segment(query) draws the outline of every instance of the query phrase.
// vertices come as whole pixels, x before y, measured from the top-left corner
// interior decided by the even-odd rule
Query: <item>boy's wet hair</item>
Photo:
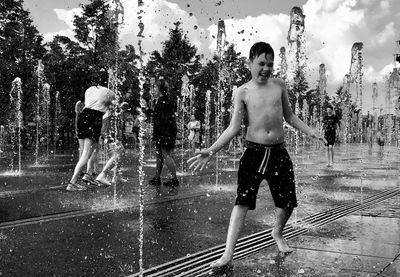
[[[249,56],[250,61],[252,61],[257,57],[264,53],[265,53],[265,55],[271,54],[273,59],[274,59],[274,51],[270,44],[263,42],[258,42],[254,44],[253,45],[250,49]]]
[[[329,104],[327,107],[327,108],[331,108],[329,109],[333,110],[333,106]]]

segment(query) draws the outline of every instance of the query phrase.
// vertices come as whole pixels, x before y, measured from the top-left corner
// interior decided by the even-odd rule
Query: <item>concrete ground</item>
[[[65,192],[65,184],[70,177],[77,158],[75,153],[53,156],[35,167],[27,160],[20,175],[4,172],[0,177],[0,276],[139,276],[142,269],[143,276],[208,276],[208,263],[220,255],[211,255],[211,249],[223,250],[230,213],[236,192],[236,174],[238,153],[221,158],[217,185],[214,164],[201,174],[192,175],[187,172],[185,160],[191,155],[177,151],[176,158],[180,175],[180,186],[175,188],[163,186],[153,187],[146,184],[154,172],[154,162],[146,151],[144,173],[146,182],[140,187],[138,172],[138,153],[130,149],[124,159],[116,186],[105,188],[93,188],[84,192]],[[227,276],[400,276],[400,201],[398,180],[400,163],[398,147],[387,145],[382,152],[375,146],[370,150],[367,145],[339,145],[335,150],[336,162],[333,168],[326,167],[325,149],[312,146],[301,146],[289,149],[295,168],[299,205],[289,222],[292,229],[288,231],[289,242],[296,250],[290,254],[282,257],[273,243],[252,252],[246,237],[268,230],[274,223],[274,206],[266,182],[260,188],[256,211],[249,212],[243,234],[243,250],[238,249],[233,271],[221,272]],[[184,261],[190,266],[175,274],[171,269],[174,259],[176,267],[181,267]],[[154,268],[163,266],[166,273],[158,273]],[[195,263],[195,257],[199,252],[206,253]],[[1,165],[8,164],[4,155],[0,160]],[[190,275],[201,267],[206,269],[195,275]],[[332,209],[331,213],[324,212]]]

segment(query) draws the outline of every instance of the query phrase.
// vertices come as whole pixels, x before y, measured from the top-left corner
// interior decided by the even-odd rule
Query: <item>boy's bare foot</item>
[[[279,251],[280,251],[284,253],[288,253],[293,252],[294,249],[289,246],[286,240],[282,235],[277,232],[273,230],[271,233],[271,235],[274,239],[277,244]]]
[[[221,258],[214,262],[210,264],[210,267],[215,270],[220,269],[228,269],[234,266],[232,264],[232,259],[226,258],[223,255]]]

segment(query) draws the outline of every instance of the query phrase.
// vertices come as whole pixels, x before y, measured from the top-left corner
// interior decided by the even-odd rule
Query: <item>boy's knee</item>
[[[294,207],[290,206],[287,206],[283,207],[277,207],[277,210],[279,210],[283,211],[286,215],[286,216],[290,216],[292,213],[294,209]]]

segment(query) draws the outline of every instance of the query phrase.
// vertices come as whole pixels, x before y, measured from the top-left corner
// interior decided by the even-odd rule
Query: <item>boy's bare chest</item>
[[[246,99],[246,104],[248,111],[249,112],[253,111],[268,110],[279,108],[281,107],[281,93],[274,91],[270,93],[256,93],[249,95]]]

